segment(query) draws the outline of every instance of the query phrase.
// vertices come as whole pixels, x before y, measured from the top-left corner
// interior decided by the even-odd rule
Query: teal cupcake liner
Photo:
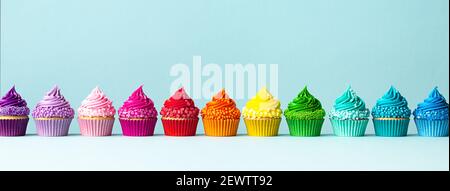
[[[320,136],[322,127],[324,120],[325,119],[311,120],[296,120],[286,119],[286,120],[288,124],[289,131],[291,136]]]
[[[375,132],[376,136],[393,137],[407,136],[408,127],[410,119],[373,119],[374,127]]]
[[[449,124],[448,119],[444,120],[434,120],[418,119],[414,119],[415,122],[419,136],[436,137],[444,137],[449,136]]]
[[[330,119],[331,123],[333,127],[333,131],[336,136],[354,137],[363,136],[365,135],[365,133],[367,126],[369,120],[342,120]]]

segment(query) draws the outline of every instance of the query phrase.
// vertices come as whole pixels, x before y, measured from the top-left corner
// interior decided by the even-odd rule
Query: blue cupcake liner
[[[330,119],[331,123],[333,127],[333,131],[336,136],[354,137],[363,136],[365,135],[365,133],[367,126],[369,120],[342,120]]]
[[[408,131],[408,127],[410,119],[395,119],[397,118],[389,119],[375,119],[377,118],[373,119],[374,127],[375,132],[376,136],[393,137],[395,137],[406,136]]]
[[[415,121],[418,133],[419,136],[436,137],[444,137],[449,136],[449,124],[448,119],[444,120],[434,120],[418,119],[413,120]]]

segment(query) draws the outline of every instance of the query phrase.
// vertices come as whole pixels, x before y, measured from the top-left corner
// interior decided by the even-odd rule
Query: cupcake
[[[201,114],[205,133],[205,135],[210,136],[236,136],[240,120],[240,112],[235,103],[226,93],[224,89],[221,89],[212,99],[212,101],[208,102],[205,107],[201,110]]]
[[[199,109],[195,106],[194,102],[187,94],[183,88],[178,89],[169,99],[165,101],[160,113],[162,116],[162,121],[165,135],[172,136],[195,136],[198,122]]]
[[[74,116],[74,111],[61,93],[59,88],[56,85],[52,90],[47,93],[44,97],[37,105],[35,109],[33,110],[32,115],[35,121],[37,130],[37,134],[40,136],[47,136],[51,137],[56,136],[67,136],[71,122]]]
[[[29,115],[30,111],[25,100],[23,100],[19,94],[15,91],[15,85],[0,99],[0,136],[23,136],[26,134],[26,130],[29,119],[28,115]]]
[[[249,136],[277,136],[281,119],[282,112],[280,108],[280,101],[274,98],[267,89],[264,87],[258,91],[258,93],[253,98],[248,101],[242,111],[242,113],[247,130]]]
[[[319,100],[317,99],[309,93],[306,86],[304,88],[297,96],[293,101],[288,104],[288,108],[284,112],[291,136],[320,136],[322,127],[324,120],[325,112]]]
[[[375,134],[378,136],[396,137],[401,136],[406,136],[410,119],[411,111],[408,107],[407,101],[392,85],[388,92],[384,94],[381,98],[377,100],[376,105],[373,107],[372,112]]]
[[[446,101],[444,97],[440,94],[436,86],[424,101],[424,102],[420,103],[413,113],[419,136],[424,136],[439,137],[448,136],[449,134],[448,124],[449,118],[449,105]]]
[[[96,86],[87,97],[82,101],[81,105],[78,109],[78,122],[80,127],[81,135],[86,136],[110,136],[112,133],[113,126],[115,119],[114,117],[115,113],[115,109],[112,104],[112,103],[101,90]]]
[[[135,90],[129,98],[124,103],[122,107],[118,111],[120,119],[118,120],[120,121],[124,137],[125,136],[153,136],[155,127],[157,120],[157,112],[154,106],[154,102],[144,94],[142,85],[137,90]]]
[[[370,114],[369,110],[366,106],[364,101],[359,97],[356,94],[350,86],[349,86],[345,92],[340,97],[335,100],[334,108],[330,112],[330,120],[332,124],[334,133],[337,136],[348,136],[352,137],[359,136],[364,136],[369,119]]]

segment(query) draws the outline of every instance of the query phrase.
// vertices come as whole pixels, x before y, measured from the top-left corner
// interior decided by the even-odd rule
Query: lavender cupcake
[[[70,106],[69,102],[65,100],[64,96],[60,92],[60,90],[56,85],[52,90],[45,95],[43,99],[38,103],[36,107],[32,113],[32,115],[36,123],[37,132],[39,136],[51,136],[49,137],[58,136],[67,136],[69,128],[71,122],[74,117],[74,110]]]
[[[29,116],[30,111],[25,100],[23,100],[19,94],[15,91],[15,85],[6,93],[6,95],[0,99],[0,136],[25,136],[27,126],[29,119],[28,114]]]

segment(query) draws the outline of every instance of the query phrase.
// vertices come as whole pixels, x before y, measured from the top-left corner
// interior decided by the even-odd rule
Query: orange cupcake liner
[[[230,119],[222,120],[206,119],[202,119],[204,128],[205,135],[208,136],[236,136],[240,120],[241,119]]]

